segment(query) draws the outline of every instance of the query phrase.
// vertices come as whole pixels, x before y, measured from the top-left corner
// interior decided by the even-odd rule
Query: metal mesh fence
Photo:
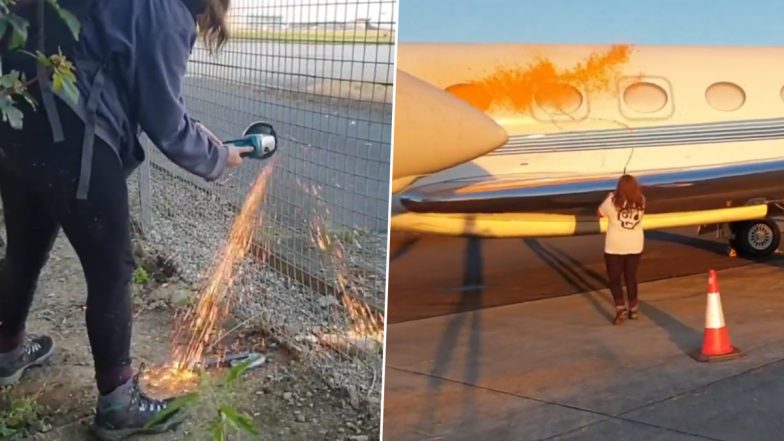
[[[269,172],[258,226],[254,230],[252,253],[244,258],[234,284],[237,297],[232,321],[259,327],[302,353],[335,384],[374,396],[380,395],[389,175],[397,0],[234,0],[230,18],[233,37],[219,53],[212,55],[200,44],[194,49],[185,83],[185,100],[191,114],[222,139],[236,139],[252,121],[271,122],[280,137],[278,154],[269,161],[250,160],[210,184],[179,169],[146,141],[148,159],[130,183],[134,217],[146,242],[173,260],[183,279],[194,284],[206,277],[247,195],[262,170]]]

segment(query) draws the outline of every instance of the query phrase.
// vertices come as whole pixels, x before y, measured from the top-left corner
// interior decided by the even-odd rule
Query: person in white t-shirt
[[[637,272],[644,245],[643,217],[645,209],[645,198],[636,179],[630,175],[622,175],[618,181],[616,191],[610,193],[599,207],[598,214],[608,219],[608,226],[605,241],[604,254],[609,282],[609,287],[613,297],[616,309],[616,314],[613,324],[621,324],[627,314],[627,308],[623,293],[622,281],[625,281],[628,300],[628,318],[637,320],[639,303],[637,288]]]

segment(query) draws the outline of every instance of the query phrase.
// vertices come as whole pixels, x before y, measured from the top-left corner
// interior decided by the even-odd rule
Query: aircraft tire
[[[733,226],[735,233],[735,239],[730,241],[730,245],[737,250],[740,255],[747,257],[763,257],[771,255],[778,249],[781,239],[781,233],[776,222],[770,219],[741,222]]]

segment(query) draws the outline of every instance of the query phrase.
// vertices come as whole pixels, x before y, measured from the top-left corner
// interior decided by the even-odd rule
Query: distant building
[[[250,29],[275,30],[284,29],[287,27],[283,20],[283,16],[279,15],[271,15],[249,14],[244,17],[244,25]]]
[[[394,32],[394,27],[387,23],[373,23],[371,18],[359,18],[348,21],[302,21],[296,22],[288,21],[292,18],[282,14],[278,15],[269,13],[254,13],[245,9],[239,9],[234,12],[232,19],[233,26],[238,29],[276,31],[283,30],[318,31],[322,30],[365,32],[372,30],[377,31],[381,30]]]

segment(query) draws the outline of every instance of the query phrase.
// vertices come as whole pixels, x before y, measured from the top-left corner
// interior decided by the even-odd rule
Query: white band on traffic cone
[[[705,322],[705,329],[717,329],[725,327],[725,323],[723,313],[720,297],[720,295],[717,291],[716,293],[708,293],[707,298],[707,304]]]

